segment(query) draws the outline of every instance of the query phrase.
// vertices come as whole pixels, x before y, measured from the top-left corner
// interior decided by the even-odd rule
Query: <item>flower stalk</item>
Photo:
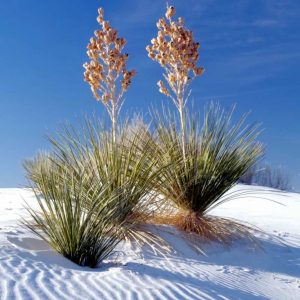
[[[132,78],[137,72],[134,70],[127,71],[126,65],[128,57],[128,53],[123,53],[122,51],[126,43],[125,39],[118,36],[117,30],[111,27],[108,21],[104,20],[103,15],[104,11],[101,7],[98,11],[97,21],[102,28],[102,30],[96,30],[87,47],[87,54],[90,59],[91,60],[83,65],[85,70],[84,75],[84,79],[90,86],[93,94],[97,101],[101,101],[106,108],[110,117],[112,124],[112,131],[113,141],[116,141],[118,117],[124,100],[124,94],[130,86]]]
[[[163,81],[159,80],[157,84],[160,92],[168,97],[172,100],[179,112],[180,117],[182,150],[184,159],[186,159],[186,153],[185,144],[186,140],[185,135],[185,106],[191,92],[189,86],[193,79],[203,74],[205,68],[197,66],[199,55],[198,51],[199,47],[199,43],[194,40],[192,31],[188,30],[184,27],[184,21],[182,17],[180,17],[176,20],[171,19],[175,14],[175,8],[172,6],[167,6],[167,10],[164,18],[159,19],[157,23],[158,33],[157,37],[151,40],[151,44],[146,47],[149,57],[160,64],[165,71],[163,75],[165,81],[168,85],[168,88]]]

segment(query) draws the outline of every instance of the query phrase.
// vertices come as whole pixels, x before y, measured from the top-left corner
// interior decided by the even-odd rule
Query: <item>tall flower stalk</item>
[[[108,21],[104,20],[103,15],[104,11],[101,7],[98,11],[97,21],[102,28],[102,30],[96,30],[87,47],[87,54],[91,60],[84,64],[85,71],[84,74],[84,79],[90,86],[93,94],[96,99],[104,104],[110,116],[112,124],[112,129],[113,141],[116,140],[118,116],[124,101],[124,94],[130,86],[132,78],[137,72],[134,70],[128,71],[126,68],[126,64],[128,57],[128,53],[121,53],[126,43],[125,39],[118,36],[117,30],[111,27]]]
[[[169,5],[164,18],[159,19],[157,23],[158,33],[157,37],[151,40],[151,44],[146,47],[149,56],[152,60],[156,61],[162,66],[165,72],[164,72],[163,76],[168,85],[168,89],[162,80],[159,80],[157,84],[161,93],[171,98],[179,112],[180,117],[183,158],[186,159],[185,138],[185,106],[191,91],[189,85],[194,78],[201,75],[204,71],[204,67],[198,67],[197,64],[199,57],[198,48],[199,50],[199,43],[194,40],[192,31],[188,30],[184,27],[184,20],[180,17],[176,20],[171,19],[175,14],[175,8]]]

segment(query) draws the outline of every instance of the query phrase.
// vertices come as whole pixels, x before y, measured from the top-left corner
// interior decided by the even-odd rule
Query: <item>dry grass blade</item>
[[[156,216],[152,221],[156,224],[167,224],[175,227],[184,232],[189,233],[184,237],[191,241],[191,246],[203,254],[206,253],[197,245],[196,241],[208,243],[212,242],[216,242],[226,246],[232,245],[235,241],[242,240],[251,244],[257,249],[262,249],[258,240],[254,234],[257,233],[261,234],[264,232],[257,228],[250,225],[243,224],[236,220],[215,216],[208,215],[202,216],[192,212],[187,212],[181,211],[176,214]]]

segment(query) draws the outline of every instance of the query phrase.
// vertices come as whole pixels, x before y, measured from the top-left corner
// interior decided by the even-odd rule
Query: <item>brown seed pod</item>
[[[169,6],[168,8],[167,6],[167,11],[165,15],[167,19],[169,19],[174,15],[176,10],[175,11],[175,7],[171,6]]]

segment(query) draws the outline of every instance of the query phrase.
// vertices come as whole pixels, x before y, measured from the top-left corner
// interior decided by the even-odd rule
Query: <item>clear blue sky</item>
[[[29,0],[0,1],[0,183],[0,187],[18,187],[25,183],[21,164],[24,159],[32,157],[39,149],[48,149],[44,136],[54,131],[66,120],[76,123],[84,113],[97,112],[101,117],[104,112],[103,106],[94,100],[88,86],[82,81],[83,64],[86,60],[86,45],[97,26],[96,19],[98,6],[104,6],[105,16],[128,42],[126,49],[130,55],[129,66],[135,68],[138,72],[127,95],[123,111],[146,111],[150,104],[161,105],[166,99],[157,91],[156,82],[161,76],[161,68],[147,58],[145,47],[156,33],[156,21],[165,11],[166,1],[140,0],[112,1],[80,0],[53,0],[49,1]],[[275,166],[282,165],[291,173],[295,187],[300,188],[300,101],[299,97],[300,83],[300,2],[296,0],[180,0],[168,2],[177,6],[177,13],[185,18],[187,26],[193,30],[196,38],[201,44],[201,63],[206,69],[205,74],[194,82],[192,98],[201,108],[208,100],[217,100],[227,108],[236,102],[238,114],[251,110],[251,121],[263,122],[264,132],[261,139],[267,146],[266,159]]]

